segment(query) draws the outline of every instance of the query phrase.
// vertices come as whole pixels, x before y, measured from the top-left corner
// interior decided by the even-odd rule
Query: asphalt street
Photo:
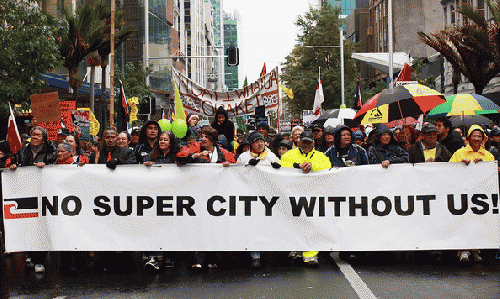
[[[358,254],[355,258],[344,261],[335,253],[320,253],[320,268],[311,268],[301,265],[292,265],[285,253],[262,253],[263,267],[255,271],[248,269],[249,262],[248,253],[225,254],[217,269],[194,272],[181,254],[175,257],[175,267],[166,269],[154,274],[148,273],[142,269],[138,253],[123,253],[113,256],[113,262],[104,270],[97,267],[91,271],[82,271],[77,274],[66,274],[59,271],[60,261],[57,253],[50,254],[46,273],[41,275],[25,269],[24,255],[12,254],[4,259],[1,264],[0,285],[0,298],[461,298],[500,298],[500,260],[495,259],[496,251],[483,252],[484,261],[480,263],[461,265],[455,260],[454,252],[449,252],[439,261],[424,252],[407,252]]]

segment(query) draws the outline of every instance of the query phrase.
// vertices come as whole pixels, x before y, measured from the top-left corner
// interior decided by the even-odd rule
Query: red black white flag
[[[10,143],[10,149],[13,154],[20,150],[22,146],[21,140],[13,112],[12,108],[11,107],[9,103],[10,114],[8,122],[7,136],[6,140]]]

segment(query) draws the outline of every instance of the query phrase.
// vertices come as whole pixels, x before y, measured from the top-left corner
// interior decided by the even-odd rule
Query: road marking
[[[375,295],[371,291],[355,271],[350,264],[340,259],[338,252],[331,252],[330,255],[333,259],[351,285],[354,290],[358,295],[362,299],[376,299]]]

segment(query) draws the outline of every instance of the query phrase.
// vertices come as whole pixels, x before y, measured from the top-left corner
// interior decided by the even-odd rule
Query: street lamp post
[[[340,33],[340,41],[341,69],[341,108],[345,106],[345,91],[344,72],[344,48],[343,43],[344,45],[344,38],[343,29],[341,26],[339,31]]]
[[[342,27],[339,27],[340,37],[340,45],[338,46],[304,46],[302,47],[309,48],[335,48],[339,47],[340,48],[341,72],[341,107],[345,107],[345,79],[344,74],[345,76],[344,65],[344,31]]]

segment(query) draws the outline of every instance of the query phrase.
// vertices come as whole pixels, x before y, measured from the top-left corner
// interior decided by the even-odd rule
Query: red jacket
[[[181,163],[209,163],[210,161],[208,157],[192,158],[192,154],[201,152],[205,150],[205,149],[200,142],[196,142],[189,147],[184,147],[182,151],[180,151],[177,155]],[[236,163],[236,158],[235,160],[234,154],[224,149],[219,147],[218,145],[214,145],[218,152],[218,159],[217,163],[221,163],[226,161],[230,163]]]

